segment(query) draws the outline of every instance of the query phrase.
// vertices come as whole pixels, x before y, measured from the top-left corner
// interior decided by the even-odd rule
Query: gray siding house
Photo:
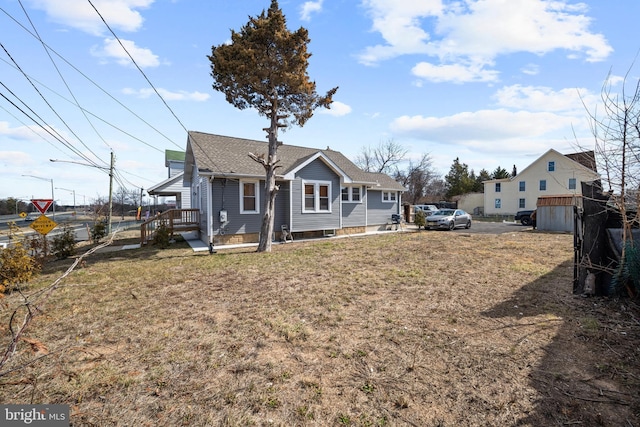
[[[279,145],[277,154],[278,164],[276,183],[279,187],[276,201],[274,228],[278,238],[283,225],[296,235],[309,237],[327,234],[350,234],[385,229],[392,214],[400,214],[401,196],[405,188],[387,175],[362,171],[341,153],[328,148],[324,150],[290,145]],[[202,240],[212,244],[249,243],[258,242],[265,194],[265,169],[249,157],[249,153],[266,156],[268,152],[267,142],[189,131],[185,158],[184,185],[190,188],[191,206],[200,210],[200,236]]]

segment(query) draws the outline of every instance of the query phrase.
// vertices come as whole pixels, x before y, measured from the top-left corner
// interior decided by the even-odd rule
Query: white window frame
[[[546,191],[547,189],[547,181],[545,180],[540,180],[539,185],[539,191]]]
[[[494,189],[496,193],[500,193],[501,191],[501,183],[495,183],[495,187]]]
[[[495,209],[501,209],[501,200],[500,198],[496,198],[494,204]]]
[[[526,199],[524,198],[519,198],[519,209],[524,209],[526,206]]]
[[[302,213],[332,213],[332,181],[312,181],[302,180]],[[305,187],[308,185],[313,185],[314,189],[314,208],[309,210],[306,206],[306,200]],[[328,210],[320,210],[320,186],[328,186]]]
[[[548,166],[547,168],[548,172],[554,172],[555,170],[555,161],[548,161]]]
[[[260,188],[258,180],[241,180],[239,188],[240,206],[240,214],[260,214]],[[255,200],[255,210],[249,210],[245,209],[244,202],[244,190],[245,184],[254,184]]]
[[[526,190],[526,181],[519,181],[519,191],[521,192],[525,192]]]
[[[362,196],[363,192],[361,186],[349,186],[347,187],[342,187],[341,192],[341,201],[345,203],[362,203]],[[353,196],[353,190],[357,188],[359,190],[358,195],[359,195],[359,199],[354,201]],[[342,190],[347,190],[347,194],[348,196],[346,200],[342,198],[343,196]]]
[[[571,190],[576,190],[577,188],[577,179],[575,178],[569,178],[568,185],[568,189]]]
[[[382,202],[385,203],[396,203],[397,201],[397,193],[394,191],[384,191],[380,194],[382,194]]]

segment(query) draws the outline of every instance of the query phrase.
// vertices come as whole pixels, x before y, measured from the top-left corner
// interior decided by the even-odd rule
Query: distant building
[[[552,148],[518,174],[509,178],[484,181],[484,215],[513,215],[520,210],[536,210],[538,198],[548,196],[581,196],[581,182],[590,182],[600,179],[596,166],[594,151],[582,152],[564,155]]]

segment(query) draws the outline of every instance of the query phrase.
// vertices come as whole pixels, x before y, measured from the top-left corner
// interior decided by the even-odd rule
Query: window
[[[497,192],[501,192],[501,183],[495,183],[495,190],[496,194]]]
[[[347,202],[361,202],[361,187],[343,187],[341,190],[341,197],[342,201]]]
[[[525,200],[524,198],[520,198],[519,201],[519,209],[524,209],[525,207]]]
[[[522,192],[526,191],[526,188],[525,181],[520,181],[519,184],[519,191]]]
[[[495,207],[496,209],[500,209],[501,207],[501,199],[497,198],[496,200],[495,198]]]
[[[360,196],[361,188],[362,187],[352,187],[351,190],[351,200],[354,202],[360,202],[361,198]]]
[[[303,212],[331,212],[331,205],[330,201],[331,189],[331,182],[304,182],[303,186],[304,190],[303,195]]]
[[[539,186],[539,190],[542,191],[546,191],[546,180],[540,180]]]
[[[396,192],[382,192],[382,201],[392,203],[396,201]]]
[[[569,178],[568,188],[571,190],[575,190],[576,188],[576,178]]]
[[[551,172],[555,171],[555,162],[553,161],[549,161],[548,164],[548,171]]]
[[[241,214],[254,214],[259,213],[259,192],[258,181],[241,181],[240,186],[240,198],[241,202],[240,211]]]

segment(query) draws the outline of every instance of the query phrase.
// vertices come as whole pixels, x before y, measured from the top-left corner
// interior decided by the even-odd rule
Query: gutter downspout
[[[209,246],[209,253],[212,254],[217,252],[214,249],[213,223],[214,222],[213,211],[213,182],[214,176],[210,175],[208,180],[207,191],[207,234]]]

